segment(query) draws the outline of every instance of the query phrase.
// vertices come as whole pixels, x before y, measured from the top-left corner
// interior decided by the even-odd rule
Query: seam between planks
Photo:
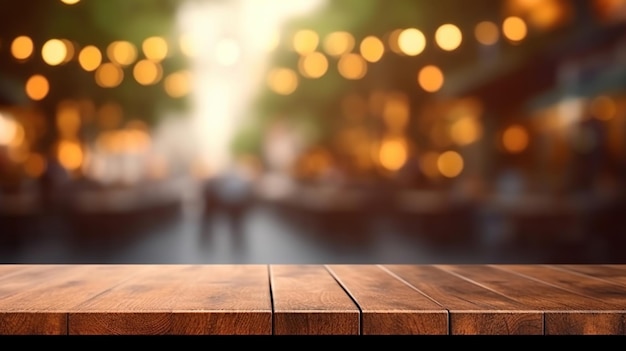
[[[379,264],[375,265],[385,272],[417,292],[424,296],[436,304],[446,311],[447,317],[447,335],[451,335],[451,311],[436,300],[416,287],[406,280],[384,266],[384,265]]]
[[[363,335],[363,312],[360,306],[356,300],[343,284],[341,282],[335,274],[331,269],[329,269],[328,265],[324,265],[325,270],[329,273],[334,280],[338,283],[341,288],[348,296],[359,310],[359,335]]]
[[[271,335],[275,335],[275,306],[274,302],[273,285],[272,281],[273,281],[271,270],[271,265],[267,264],[268,279],[269,289],[271,308]]]

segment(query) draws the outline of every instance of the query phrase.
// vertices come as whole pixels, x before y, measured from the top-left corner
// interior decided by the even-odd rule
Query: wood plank
[[[0,334],[11,334],[46,335],[67,334],[67,312],[72,310],[78,304],[101,293],[112,286],[128,278],[134,274],[135,270],[116,266],[104,265],[41,265],[30,269],[20,270],[18,274],[11,275],[2,281],[0,292]]]
[[[383,265],[385,269],[402,279],[449,311],[450,325],[450,334],[459,335],[539,335],[543,334],[543,312],[538,309],[532,310],[526,305],[496,292],[470,282],[450,273],[429,265]]]
[[[355,335],[359,334],[359,309],[330,273],[322,265],[270,265],[270,278],[274,307],[274,334],[279,335]]]
[[[599,300],[609,305],[609,311],[597,311],[593,324],[586,325],[562,320],[570,315],[558,315],[550,314],[546,315],[546,333],[552,333],[551,328],[559,323],[575,324],[575,327],[569,326],[580,330],[577,334],[581,333],[588,334],[617,334],[624,335],[626,328],[626,287],[612,282],[585,275],[556,268],[549,265],[507,265],[497,267],[500,269],[514,272],[578,294]]]
[[[390,274],[379,266],[371,265],[328,265],[327,267],[360,308],[362,316],[361,334],[366,335],[382,334],[409,335],[417,335],[421,334],[438,335],[448,334],[448,315],[446,310],[418,291]]]
[[[39,265],[29,264],[0,264],[0,280],[5,278],[14,274],[17,274],[24,271],[25,270],[36,269],[40,266]]]
[[[626,286],[626,265],[605,265],[583,264],[577,264],[573,265],[569,264],[560,264],[558,265],[552,265],[553,268],[562,269],[573,272],[590,276]]]
[[[551,265],[515,265],[511,264],[503,266],[496,266],[500,269],[517,273],[530,278],[591,298],[600,300],[609,305],[612,310],[626,310],[626,288],[613,282],[556,268]]]
[[[119,285],[95,298],[80,305],[76,312],[70,313],[70,335],[104,335],[115,334],[138,335],[168,334],[177,335],[222,335],[263,334],[268,335],[272,333],[272,311],[268,267],[264,265],[159,265],[157,270],[146,271],[124,284]]]
[[[612,313],[608,315],[604,312],[612,311],[612,306],[600,300],[572,292],[550,284],[523,276],[513,272],[487,265],[436,265],[436,266],[508,297],[528,306],[529,309],[539,309],[544,311],[544,334],[611,334],[612,330],[606,328],[606,317],[612,318],[616,315]]]

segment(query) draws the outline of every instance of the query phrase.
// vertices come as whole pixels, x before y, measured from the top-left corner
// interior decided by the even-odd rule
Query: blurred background
[[[0,263],[626,263],[626,0],[31,0],[2,2],[0,6]]]

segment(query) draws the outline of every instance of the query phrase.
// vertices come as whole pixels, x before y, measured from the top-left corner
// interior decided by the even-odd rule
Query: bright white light
[[[230,160],[230,141],[252,96],[264,81],[263,77],[270,51],[276,44],[277,35],[286,19],[291,17],[306,14],[320,6],[328,0],[235,0],[226,2],[202,1],[188,2],[181,7],[178,20],[180,33],[185,39],[185,49],[193,53],[190,58],[190,69],[193,80],[191,90],[192,105],[190,130],[194,144],[197,148],[195,157],[203,159],[213,171],[219,172],[225,168]],[[179,136],[181,140],[189,140],[189,134]]]
[[[230,66],[236,63],[240,56],[240,49],[238,44],[235,40],[229,39],[223,39],[217,43],[215,51],[216,58],[218,62],[224,66]]]

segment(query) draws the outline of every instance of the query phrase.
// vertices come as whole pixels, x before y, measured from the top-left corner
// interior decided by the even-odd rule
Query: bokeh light
[[[444,24],[437,29],[435,33],[435,40],[438,46],[442,49],[446,51],[453,51],[459,47],[462,41],[462,33],[460,29],[456,26],[452,24]]]
[[[518,42],[524,39],[527,35],[527,26],[523,19],[519,17],[515,16],[511,16],[506,18],[503,22],[502,27],[502,32],[506,38],[513,42]]]
[[[139,84],[144,85],[151,85],[155,84],[161,80],[162,76],[162,69],[161,65],[157,62],[145,59],[137,62],[133,68],[133,74],[135,79]]]
[[[520,125],[516,124],[510,126],[506,128],[502,135],[502,145],[504,146],[505,150],[511,153],[519,153],[523,151],[527,148],[529,141],[529,137],[526,128]]]
[[[615,101],[609,96],[602,95],[596,97],[591,101],[590,106],[590,112],[592,116],[600,120],[607,121],[613,119],[617,113],[617,109]]]
[[[498,42],[499,36],[499,29],[497,25],[493,22],[489,21],[480,21],[475,27],[474,33],[477,41],[484,45],[492,45]]]
[[[395,136],[394,138],[387,138],[382,141],[379,153],[379,162],[384,168],[390,171],[397,171],[405,164],[408,157],[408,146],[406,140]]]
[[[44,99],[48,95],[50,87],[49,81],[44,76],[39,74],[35,74],[27,80],[25,89],[26,93],[31,99],[36,101]]]
[[[51,39],[46,41],[42,47],[42,52],[41,52],[43,60],[48,64],[52,66],[58,65],[64,62],[68,54],[68,51],[66,45],[62,40],[58,39]]]
[[[364,59],[372,63],[378,62],[382,57],[385,50],[383,42],[378,38],[374,36],[367,36],[361,41],[360,46],[360,52]]]
[[[96,71],[95,74],[96,83],[100,86],[104,88],[113,88],[118,86],[123,80],[124,76],[124,72],[120,67],[115,64],[108,62],[110,63],[105,63],[99,66]]]
[[[319,78],[323,76],[327,71],[329,65],[328,60],[324,54],[320,52],[311,52],[313,53],[306,54],[300,57],[298,67],[300,72],[304,77],[309,78]]]
[[[145,39],[142,43],[142,50],[146,58],[150,60],[156,61],[160,61],[166,58],[168,54],[168,44],[165,38],[157,36],[152,36]]]
[[[11,52],[13,57],[19,60],[25,60],[29,58],[33,54],[34,46],[33,42],[31,38],[27,36],[18,36],[12,41],[11,46]]]
[[[191,76],[190,72],[185,70],[186,71],[180,71],[174,72],[168,75],[165,79],[164,84],[164,88],[166,92],[170,97],[175,98],[180,98],[185,96],[190,93],[191,87]]]
[[[366,75],[367,71],[367,62],[359,54],[352,53],[341,56],[338,62],[338,68],[339,72],[344,78],[352,80],[357,80],[362,78]]]
[[[136,61],[137,57],[137,49],[134,44],[128,41],[122,40],[111,42],[107,47],[107,56],[111,62],[115,63],[122,66],[126,66],[130,65]]]
[[[79,63],[82,68],[86,71],[93,71],[99,67],[102,62],[102,54],[100,50],[95,46],[91,45],[86,45],[88,46],[83,47],[80,52],[78,58]]]
[[[352,34],[348,32],[342,31],[337,31],[329,34],[324,38],[323,45],[324,50],[328,55],[337,57],[346,54],[350,53],[353,49],[355,45],[355,40]]]
[[[439,90],[443,86],[444,82],[444,78],[443,73],[437,66],[433,65],[428,65],[419,70],[418,77],[418,82],[421,88],[428,92],[435,92]]]
[[[424,51],[426,44],[426,39],[423,33],[419,30],[415,28],[407,28],[400,32],[398,36],[398,46],[403,53],[410,56],[414,56],[418,55]]]
[[[452,125],[450,131],[452,140],[459,146],[465,146],[473,143],[480,139],[482,135],[482,127],[479,121],[475,117],[471,116],[463,116],[455,121]]]
[[[296,32],[293,39],[293,49],[298,53],[302,55],[308,54],[314,52],[317,48],[320,40],[318,35],[315,31],[304,29]]]
[[[80,144],[75,141],[63,140],[58,143],[57,149],[57,156],[60,164],[66,169],[72,171],[78,170],[82,166],[84,158],[84,153],[82,148]]]
[[[298,79],[297,75],[293,70],[286,68],[274,68],[269,71],[267,78],[267,82],[270,88],[276,93],[282,95],[289,95],[295,91],[298,85]]]
[[[437,160],[437,164],[439,172],[444,176],[448,178],[454,178],[458,176],[463,170],[464,166],[464,162],[462,157],[459,153],[455,151],[450,150],[444,152],[440,154]]]
[[[0,113],[0,146],[5,146],[10,144],[14,138],[17,133],[17,123],[11,118]]]

